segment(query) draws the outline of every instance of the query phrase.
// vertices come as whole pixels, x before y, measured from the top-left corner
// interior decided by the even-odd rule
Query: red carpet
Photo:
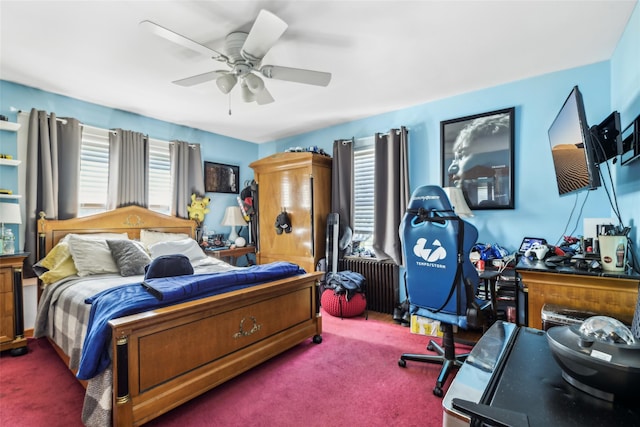
[[[441,399],[434,397],[431,391],[441,366],[411,362],[403,370],[397,363],[401,352],[424,352],[428,337],[413,335],[406,327],[362,318],[341,319],[324,314],[323,319],[323,343],[314,345],[310,340],[233,380],[152,421],[148,426],[323,426],[442,426]],[[0,424],[10,426],[80,426],[83,389],[61,362],[45,340],[29,340],[29,354],[14,358],[5,352],[0,359]]]

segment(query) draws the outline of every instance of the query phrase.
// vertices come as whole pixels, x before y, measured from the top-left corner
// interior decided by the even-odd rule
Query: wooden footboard
[[[118,426],[141,425],[162,414],[310,338],[317,343],[321,342],[322,325],[318,301],[318,279],[322,273],[311,273],[148,312],[116,319],[110,322],[112,330],[114,392],[113,403],[113,425]]]

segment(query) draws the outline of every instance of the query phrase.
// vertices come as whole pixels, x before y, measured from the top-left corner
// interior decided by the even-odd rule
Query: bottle
[[[6,254],[14,254],[15,252],[15,237],[13,233],[12,234],[12,230],[7,228],[4,233],[3,238],[3,253]]]
[[[616,252],[616,267],[623,267],[624,265],[625,252],[624,248],[624,244],[621,242],[617,245]]]

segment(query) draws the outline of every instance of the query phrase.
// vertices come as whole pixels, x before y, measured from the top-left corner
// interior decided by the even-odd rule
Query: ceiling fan
[[[142,21],[139,25],[154,34],[184,47],[208,56],[217,61],[225,63],[229,69],[212,71],[182,79],[172,82],[181,86],[191,86],[214,80],[222,93],[227,94],[240,82],[242,99],[246,102],[256,102],[261,105],[272,103],[274,99],[266,88],[261,76],[266,78],[319,86],[327,86],[331,79],[331,73],[273,65],[261,65],[261,61],[286,30],[288,26],[284,21],[272,13],[263,9],[259,13],[249,33],[241,32],[232,32],[226,36],[224,54],[210,48],[148,20]]]

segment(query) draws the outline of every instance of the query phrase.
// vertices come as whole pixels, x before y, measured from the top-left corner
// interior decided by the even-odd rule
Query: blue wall
[[[84,124],[105,129],[117,128],[138,131],[160,140],[180,140],[201,144],[202,158],[206,160],[240,166],[240,183],[253,179],[253,172],[248,166],[250,162],[258,158],[258,148],[256,144],[184,126],[158,120],[120,110],[113,109],[17,84],[0,80],[0,114],[7,116],[10,121],[16,121],[17,115],[16,109],[29,112],[31,108],[53,112],[59,117],[74,117]],[[217,193],[208,193],[212,200],[209,207],[211,212],[206,216],[205,222],[210,232],[229,233],[231,228],[219,226],[226,207],[237,204],[236,195]],[[2,133],[1,149],[8,145],[9,154],[16,155],[10,151],[15,149],[15,134]],[[15,181],[10,181],[10,187],[15,187]]]
[[[542,236],[554,244],[565,233],[582,234],[582,218],[613,216],[606,194],[603,188],[590,192],[582,213],[571,213],[575,203],[581,204],[587,193],[560,198],[557,193],[547,133],[547,129],[573,86],[578,84],[584,97],[588,122],[592,125],[598,123],[614,109],[621,113],[623,127],[640,112],[640,67],[637,53],[640,49],[640,8],[637,7],[611,60],[573,69],[553,73],[436,101],[259,145],[92,104],[0,80],[0,112],[15,122],[15,112],[9,111],[10,107],[28,110],[33,107],[55,112],[59,116],[72,116],[89,125],[107,128],[118,127],[139,131],[159,139],[179,139],[201,144],[204,160],[241,165],[241,182],[253,178],[248,164],[252,161],[292,146],[318,146],[331,153],[334,139],[367,137],[402,125],[410,129],[410,189],[427,184],[440,184],[440,121],[514,106],[516,110],[515,173],[515,210],[475,211],[476,216],[470,219],[480,230],[479,240],[486,243],[498,242],[510,250],[515,250],[524,235]],[[613,178],[624,223],[637,227],[640,216],[640,160],[628,166],[612,165]],[[227,233],[229,228],[218,226],[225,207],[235,203],[235,196],[215,193],[206,223],[210,230]],[[634,229],[632,236],[637,242],[638,231]]]
[[[440,121],[515,106],[516,110],[515,161],[515,210],[474,211],[475,217],[469,220],[479,228],[479,240],[486,243],[499,243],[513,251],[525,235],[544,237],[554,243],[562,236],[577,196],[558,196],[547,133],[548,128],[573,86],[579,85],[584,96],[588,123],[597,124],[611,112],[609,61],[546,75],[440,100],[398,111],[364,119],[274,142],[269,148],[278,151],[294,146],[318,145],[330,152],[333,139],[370,136],[376,132],[385,132],[392,127],[407,126],[410,132],[409,148],[411,189],[427,184],[440,185]],[[611,212],[603,189],[590,192],[582,217],[609,217]],[[579,219],[574,235],[582,234],[582,220]],[[567,232],[572,230],[576,222],[575,214]],[[587,193],[582,193],[577,195],[580,204]],[[261,147],[261,156],[268,147]]]

